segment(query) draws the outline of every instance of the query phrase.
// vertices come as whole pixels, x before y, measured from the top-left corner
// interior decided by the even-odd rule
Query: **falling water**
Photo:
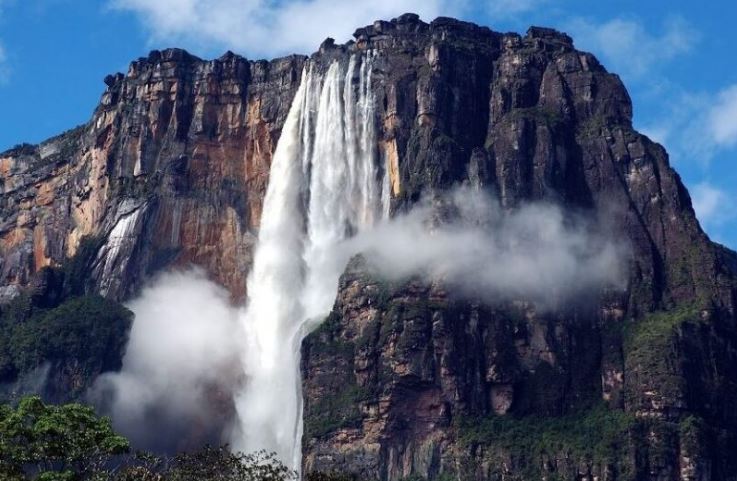
[[[304,68],[299,88],[292,104],[273,158],[253,267],[248,279],[249,297],[242,321],[247,343],[242,359],[247,381],[235,398],[239,425],[234,437],[234,448],[248,452],[261,449],[273,450],[285,462],[299,471],[301,460],[302,406],[299,367],[300,346],[303,337],[327,315],[335,299],[339,277],[346,260],[335,254],[339,243],[354,233],[370,226],[387,211],[384,188],[380,185],[374,119],[374,100],[370,84],[373,56],[370,52],[359,56],[353,55],[347,64],[334,61],[322,76],[312,64]]]

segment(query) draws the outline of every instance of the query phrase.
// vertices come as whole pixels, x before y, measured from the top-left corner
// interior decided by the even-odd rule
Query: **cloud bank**
[[[544,7],[548,4],[553,3],[552,0],[490,0],[484,5],[485,9],[490,16],[492,21],[499,19],[504,19],[513,18],[535,9]]]
[[[714,102],[708,113],[708,123],[713,142],[720,147],[733,147],[737,145],[737,84],[733,84],[718,93]]]
[[[0,39],[0,86],[8,82],[10,77],[10,68],[8,64],[7,52],[6,51],[1,38]],[[0,0],[0,21],[2,21],[4,5],[6,2],[6,0]]]
[[[464,189],[454,191],[448,198],[441,201],[442,209],[426,204],[416,208],[348,241],[346,245],[349,253],[363,253],[370,266],[384,277],[399,279],[417,275],[432,279],[441,278],[459,293],[473,295],[490,302],[507,298],[531,300],[541,307],[554,307],[584,292],[596,292],[603,287],[624,287],[627,252],[626,245],[605,237],[599,227],[581,218],[567,217],[560,208],[551,204],[529,204],[510,212],[503,212],[495,200],[481,192]],[[450,212],[450,220],[438,221],[438,212]]]
[[[669,101],[664,103],[664,112],[661,118],[641,129],[654,140],[666,146],[676,162],[685,161],[697,162],[704,168],[719,153],[734,148],[737,144],[737,84],[730,84],[716,92],[697,92],[679,91],[671,92]]]
[[[9,65],[8,67],[7,63],[7,55],[4,46],[0,42],[0,85],[8,82],[10,73]]]
[[[371,23],[378,19],[387,19],[409,12],[414,12],[427,19],[441,15],[455,15],[461,10],[448,0],[376,0],[368,2],[335,2],[331,0],[289,0],[278,2],[263,0],[111,0],[110,5],[115,9],[131,12],[143,23],[155,42],[175,42],[198,48],[207,48],[211,47],[232,49],[250,56],[269,56],[313,52],[327,36],[333,37],[342,42],[350,39],[355,28]]]

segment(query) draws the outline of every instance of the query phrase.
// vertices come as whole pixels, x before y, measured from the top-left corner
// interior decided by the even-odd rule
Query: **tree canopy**
[[[161,456],[143,452],[131,453],[129,442],[115,432],[109,418],[97,416],[91,407],[76,403],[61,405],[46,404],[37,396],[23,398],[16,406],[0,405],[0,481],[194,481],[290,481],[297,478],[296,474],[280,462],[273,453],[262,451],[250,454],[233,453],[226,447],[206,447],[194,453],[181,453],[175,456]]]
[[[7,405],[0,406],[0,479],[11,480],[21,480],[31,476],[42,481],[84,479],[99,471],[109,461],[110,457],[129,452],[129,443],[125,438],[116,434],[109,419],[97,416],[91,407],[75,403],[58,406],[45,404],[38,396],[23,398],[15,409]]]

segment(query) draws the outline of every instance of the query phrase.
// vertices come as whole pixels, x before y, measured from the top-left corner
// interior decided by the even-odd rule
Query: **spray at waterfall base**
[[[142,425],[145,411],[135,393],[145,393],[144,404],[166,406],[172,399],[191,398],[180,410],[181,419],[198,419],[211,401],[202,386],[211,386],[229,378],[234,386],[235,424],[227,436],[234,449],[248,452],[263,449],[276,452],[281,460],[299,471],[301,464],[302,411],[299,366],[301,340],[327,316],[335,300],[339,277],[351,255],[364,252],[370,266],[383,276],[395,279],[419,274],[428,278],[442,277],[462,293],[467,286],[469,295],[528,297],[543,303],[552,290],[562,299],[589,286],[621,283],[623,275],[621,260],[626,252],[597,234],[587,223],[569,223],[558,208],[548,205],[529,205],[511,214],[502,212],[495,200],[471,188],[445,193],[444,200],[458,220],[439,225],[433,222],[433,206],[422,204],[389,220],[389,183],[384,161],[377,152],[375,104],[371,87],[372,53],[368,52],[342,63],[335,60],[323,74],[311,63],[305,69],[274,154],[253,266],[248,279],[249,299],[245,308],[232,307],[200,274],[165,275],[130,306],[138,316],[122,372],[105,378],[115,393],[114,420],[125,419],[125,426]],[[150,356],[147,331],[161,326],[160,334],[176,327],[189,302],[217,305],[217,318],[198,311],[187,325],[193,330],[175,343],[180,352],[219,352],[211,359],[198,355],[196,364],[180,358],[177,365],[164,356]],[[213,292],[209,298],[195,295],[177,298],[161,284],[192,286],[192,291]],[[177,374],[185,365],[189,375],[183,380]],[[145,315],[155,305],[157,315]],[[215,335],[198,337],[205,330]]]

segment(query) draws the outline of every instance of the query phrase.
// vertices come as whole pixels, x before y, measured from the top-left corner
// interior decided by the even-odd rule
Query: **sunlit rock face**
[[[300,76],[304,57],[292,57],[271,61],[250,62],[231,53],[212,61],[203,61],[181,50],[167,50],[133,62],[127,73],[106,77],[107,88],[90,122],[38,146],[28,146],[3,153],[0,163],[3,172],[2,281],[4,285],[24,284],[42,266],[56,264],[75,253],[82,237],[106,237],[93,275],[101,293],[120,299],[131,295],[149,275],[165,266],[195,264],[205,268],[215,280],[228,287],[235,298],[244,298],[254,236],[259,220],[273,150]]]
[[[310,59],[322,73],[336,60],[345,66],[352,55],[374,52],[369,84],[374,98],[376,156],[385,173],[391,215],[458,184],[491,191],[504,210],[512,211],[531,201],[554,203],[601,226],[627,246],[625,288],[590,294],[553,310],[541,311],[528,298],[499,299],[481,292],[461,297],[441,281],[416,278],[392,284],[375,278],[356,260],[340,280],[335,306],[325,322],[302,346],[301,372],[304,404],[303,472],[341,470],[390,481],[418,475],[437,479],[462,474],[473,479],[734,479],[737,423],[737,328],[735,321],[737,256],[709,240],[700,229],[686,191],[662,147],[632,129],[632,103],[619,77],[606,71],[591,54],[577,51],[568,35],[533,27],[525,35],[505,34],[443,17],[427,24],[410,14],[356,30],[355,41],[342,45],[327,40]],[[107,77],[106,89],[90,123],[36,146],[23,146],[1,154],[0,297],[11,297],[43,266],[57,264],[75,252],[85,236],[101,239],[90,278],[96,290],[114,299],[128,299],[153,273],[172,266],[197,265],[239,300],[244,300],[273,155],[307,60],[297,56],[257,63],[229,53],[215,61],[200,60],[180,50],[166,50],[134,62],[127,73]],[[577,449],[592,444],[587,437],[572,449],[553,435],[545,453],[509,445],[502,428],[482,430],[488,421],[529,419],[533,416],[560,418],[589,420],[604,441],[614,440],[614,451]],[[522,441],[551,434],[519,424]],[[597,402],[604,402],[607,415],[598,416]]]

